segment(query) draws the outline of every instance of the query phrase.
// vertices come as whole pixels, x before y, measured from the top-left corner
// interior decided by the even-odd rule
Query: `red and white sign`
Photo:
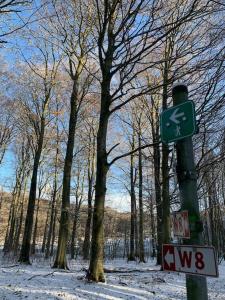
[[[215,250],[214,247],[206,247],[200,246],[184,245],[164,244],[163,247],[162,257],[163,261],[163,271],[170,271],[188,273],[198,275],[203,275],[207,276],[218,277],[218,270],[216,260]]]
[[[175,212],[173,213],[171,217],[172,220],[173,230],[174,235],[181,238],[190,238],[190,231],[189,226],[188,211],[183,210],[185,211]]]

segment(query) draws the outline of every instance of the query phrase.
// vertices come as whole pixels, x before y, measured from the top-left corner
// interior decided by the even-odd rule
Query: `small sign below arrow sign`
[[[182,210],[184,211],[173,212],[171,216],[172,225],[174,237],[175,236],[182,238],[190,238],[190,231],[189,222],[188,211],[186,210]]]

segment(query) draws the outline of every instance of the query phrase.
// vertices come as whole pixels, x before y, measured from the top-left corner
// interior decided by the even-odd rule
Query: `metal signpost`
[[[193,102],[188,100],[188,90],[186,85],[180,84],[173,87],[172,94],[174,107],[164,111],[161,115],[160,120],[161,138],[162,142],[167,144],[171,142],[176,142],[177,166],[177,176],[179,187],[181,203],[181,211],[188,211],[188,230],[190,230],[190,236],[185,238],[187,232],[185,222],[181,220],[181,226],[178,225],[177,232],[183,237],[183,245],[164,245],[163,253],[164,270],[186,272],[187,300],[208,300],[206,277],[198,275],[218,276],[215,257],[215,253],[212,247],[202,247],[203,243],[202,236],[203,227],[200,218],[197,191],[197,177],[195,167],[192,139],[191,137],[196,131],[195,111]]]
[[[188,215],[188,211],[186,210],[184,211],[174,212],[171,216],[171,218],[173,229],[174,236],[181,238],[190,238],[190,232]]]
[[[163,259],[163,270],[165,271],[180,272],[189,274],[209,276],[214,277],[218,277],[218,271],[217,267],[215,251],[214,247],[191,246],[187,245],[164,244],[162,253]]]
[[[164,111],[161,115],[160,121],[161,135],[161,139],[163,143],[168,143],[176,141],[193,135],[196,131],[195,111],[194,104],[191,100],[186,102],[175,106]]]

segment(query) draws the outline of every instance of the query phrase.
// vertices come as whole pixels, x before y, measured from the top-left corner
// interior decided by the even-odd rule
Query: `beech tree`
[[[129,190],[131,205],[130,228],[130,250],[129,254],[128,259],[129,260],[133,261],[138,254],[138,241],[137,243],[138,238],[137,231],[138,233],[137,226],[137,217],[136,198],[135,187],[137,176],[137,169],[135,168],[134,159],[134,154],[130,154],[130,188]],[[135,148],[135,138],[136,134],[135,133],[134,127],[133,125],[132,132],[132,136],[130,142],[131,150],[132,152]]]
[[[34,225],[33,229],[33,233],[31,249],[31,254],[34,255],[35,253],[36,242],[38,226],[38,219],[39,215],[40,203],[41,198],[46,191],[46,187],[48,184],[49,177],[45,175],[47,175],[47,174],[44,169],[43,166],[40,165],[38,177],[37,191],[36,212]]]
[[[62,113],[62,102],[60,106],[60,104],[57,97],[56,102],[56,109],[53,113],[55,116],[55,121],[52,128],[53,140],[51,149],[53,153],[53,160],[50,166],[53,172],[52,184],[51,197],[50,201],[51,203],[51,207],[49,225],[48,227],[48,216],[46,222],[46,233],[45,235],[47,240],[46,245],[43,242],[43,253],[45,249],[45,257],[46,259],[53,255],[53,250],[56,234],[57,212],[57,204],[61,195],[61,188],[62,186],[60,182],[62,170],[62,155],[61,142],[63,138],[63,133],[60,129],[60,116]]]
[[[87,177],[88,185],[87,200],[88,204],[87,211],[87,218],[85,228],[83,247],[83,259],[87,260],[89,257],[90,253],[90,249],[91,227],[92,219],[93,205],[92,203],[94,191],[94,185],[95,177],[94,179],[95,168],[96,146],[96,120],[95,116],[92,118],[87,118],[85,126],[86,131],[87,135],[87,152],[88,160],[87,158],[88,164],[88,171]]]
[[[21,232],[22,225],[23,219],[25,196],[27,186],[27,182],[30,174],[31,166],[31,151],[29,148],[29,141],[24,133],[19,133],[17,130],[18,138],[14,141],[15,145],[15,149],[14,149],[16,161],[15,177],[15,181],[14,186],[12,192],[12,198],[9,213],[7,230],[6,231],[4,246],[3,249],[5,255],[13,250],[16,255],[18,248],[19,240]]]
[[[13,135],[14,121],[12,112],[14,104],[8,98],[6,102],[2,99],[3,95],[1,98],[1,106],[2,108],[0,114],[0,164],[2,163],[4,156],[8,146],[12,140]]]
[[[132,100],[154,88],[154,84],[143,83],[133,88],[132,84],[141,73],[157,64],[159,62],[151,61],[142,65],[144,58],[155,50],[167,35],[198,11],[199,1],[192,1],[190,5],[184,2],[184,8],[175,22],[165,25],[157,23],[155,17],[158,16],[161,6],[157,1],[130,1],[128,4],[120,1],[94,1],[97,18],[96,27],[97,34],[98,56],[101,73],[101,107],[99,121],[99,127],[97,137],[97,159],[96,182],[95,201],[93,219],[91,258],[87,276],[90,280],[99,281],[104,281],[103,262],[103,246],[104,242],[103,231],[104,209],[106,190],[106,180],[108,171],[110,166],[123,155],[113,159],[109,163],[108,158],[115,146],[107,151],[107,130],[110,116]],[[170,9],[167,9],[166,13],[171,14],[174,3],[171,3]]]
[[[29,123],[31,127],[31,134],[28,129],[28,133],[33,135],[32,143],[33,149],[33,166],[32,173],[29,196],[27,212],[22,244],[19,261],[23,263],[30,263],[29,259],[30,251],[32,230],[35,205],[37,184],[38,170],[42,152],[44,145],[44,141],[46,125],[49,121],[49,103],[51,99],[54,86],[56,85],[56,76],[60,64],[60,60],[57,60],[54,54],[54,49],[48,46],[45,42],[41,45],[41,40],[39,46],[36,46],[36,52],[38,50],[43,60],[43,65],[40,67],[40,59],[38,63],[32,62],[32,64],[27,61],[30,68],[30,75],[39,80],[39,86],[35,84],[35,81],[30,83],[31,90],[31,94],[20,98],[20,103],[23,108],[24,123]]]
[[[25,7],[26,7],[33,2],[30,0],[1,0],[0,3],[0,21],[1,25],[0,34],[0,44],[2,44],[7,43],[9,36],[16,32],[22,28],[24,28],[29,22],[29,17],[28,20],[21,18],[21,16],[23,12]],[[20,17],[17,20],[17,24],[15,24],[15,17],[18,16]]]
[[[92,83],[93,77],[91,73],[91,65],[88,60],[89,58],[89,53],[93,46],[91,42],[92,15],[91,6],[85,2],[77,1],[76,2],[68,0],[65,6],[65,1],[51,2],[51,5],[47,9],[48,22],[43,25],[52,43],[57,44],[64,54],[66,63],[65,64],[66,69],[70,77],[72,84],[70,99],[69,126],[68,131],[68,137],[65,157],[63,174],[62,197],[61,215],[60,222],[57,252],[53,267],[56,268],[68,269],[66,254],[66,250],[69,237],[69,219],[70,201],[71,179],[71,175],[74,151],[75,137],[79,118],[85,98],[89,91],[90,84]],[[52,10],[55,13],[52,15]]]
[[[5,154],[10,144],[13,140],[14,136],[15,122],[15,118],[14,112],[16,108],[14,99],[6,92],[11,89],[10,88],[12,83],[12,77],[13,77],[10,71],[10,67],[7,65],[6,60],[1,57],[1,64],[2,66],[0,74],[1,89],[0,94],[0,101],[1,105],[0,116],[0,165],[2,164]]]

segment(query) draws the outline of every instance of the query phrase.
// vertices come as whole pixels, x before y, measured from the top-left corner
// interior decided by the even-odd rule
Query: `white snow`
[[[112,300],[125,299],[140,300],[153,299],[182,300],[186,299],[185,274],[170,273],[162,272],[155,265],[155,261],[150,261],[145,264],[139,264],[135,262],[129,263],[123,260],[119,260],[109,261],[104,264],[107,269],[114,269],[124,271],[124,273],[106,273],[106,283],[90,283],[85,280],[85,272],[81,269],[87,268],[87,264],[79,260],[70,261],[70,271],[62,271],[50,268],[50,261],[47,262],[42,259],[36,259],[31,266],[20,265],[15,262],[11,262],[3,259],[0,268],[0,300],[8,300],[29,299],[27,300],[42,299],[48,300],[55,299],[61,300],[88,299],[94,299],[99,300],[108,299]],[[219,278],[207,278],[209,295],[210,300],[218,299],[225,300],[225,262],[219,268],[220,275]],[[128,272],[133,269],[135,272]]]

